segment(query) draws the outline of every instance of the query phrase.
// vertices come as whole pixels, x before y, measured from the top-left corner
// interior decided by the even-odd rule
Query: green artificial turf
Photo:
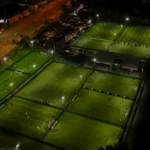
[[[122,42],[133,43],[143,45],[145,45],[149,46],[150,44],[150,29],[142,28],[131,27],[127,27],[124,31],[122,35],[119,37],[118,41]]]
[[[15,72],[14,71],[4,70],[4,71],[0,73],[0,100],[2,99],[15,89],[18,85],[22,83],[28,76],[28,75]]]
[[[110,48],[110,52],[120,53],[121,54],[134,56],[144,58],[149,58],[150,54],[150,48],[147,48],[143,46],[136,46],[125,44],[116,43],[112,48],[111,50]]]
[[[15,64],[11,66],[11,69],[27,73],[33,73],[38,69],[52,57],[52,56],[53,55],[44,53],[40,52],[37,52],[35,51],[31,53],[19,61],[15,63]]]
[[[105,122],[111,123],[116,125],[123,126],[126,122],[127,117],[129,113],[131,105],[132,105],[133,101],[110,95],[105,94],[93,91],[82,89],[78,94],[77,98],[71,103],[69,105],[68,110],[82,114],[95,118],[99,119]]]
[[[89,37],[93,37],[101,39],[111,40],[111,41],[116,39],[117,36],[123,28],[121,25],[117,25],[112,23],[108,23],[100,22],[102,23],[98,23],[89,29],[84,35],[84,36]]]
[[[120,26],[122,25],[117,25],[109,23],[105,23],[101,22],[103,23],[98,23],[92,27],[81,36],[75,41],[72,44],[72,46],[82,47],[85,48],[99,50],[107,50],[112,42],[114,39],[115,41],[117,37],[120,32],[122,31],[123,27]]]
[[[0,109],[0,125],[1,127],[5,127],[6,129],[14,131],[18,133],[39,139],[44,135],[48,128],[48,123],[52,118],[56,118],[60,113],[60,110],[59,110],[45,106],[44,106],[31,102],[18,98],[15,97],[11,99]]]
[[[2,58],[0,62],[0,71],[4,70],[6,68],[14,63],[18,60],[25,55],[30,52],[30,49],[24,49],[26,50],[15,51],[11,53],[7,56],[4,57],[8,60],[5,61],[3,56],[3,58]]]
[[[22,89],[21,88],[20,92],[16,95],[28,98],[32,100],[41,100],[48,104],[53,105],[59,107],[64,107],[71,99],[81,85],[81,84],[89,74],[92,71],[87,69],[72,66],[55,62],[53,62],[43,71],[35,78]],[[62,98],[64,95],[64,101]],[[81,76],[82,74],[82,78]]]
[[[37,142],[33,140],[26,138],[22,136],[17,135],[14,133],[7,131],[9,130],[4,130],[0,129],[0,150],[16,149],[14,148],[18,145],[17,144],[21,145],[19,147],[19,149],[24,150],[54,150],[53,148],[45,144]]]
[[[88,37],[83,36],[79,37],[73,44],[72,42],[72,46],[75,46],[85,48],[97,50],[107,50],[109,47],[111,43],[111,41],[102,40],[98,38]]]
[[[122,128],[118,127],[98,121],[92,120],[73,114],[66,112],[65,111],[58,121],[58,125],[61,124],[62,124],[62,128],[54,133],[53,130],[50,130],[44,140],[45,141],[69,150],[95,150],[100,147],[103,146],[104,148],[107,144],[109,145],[113,145],[118,142],[119,139],[123,130]]]
[[[101,72],[95,71],[84,85],[84,87],[92,88],[94,89],[101,90],[107,92],[109,92],[113,94],[117,94],[123,96],[131,98],[129,99],[134,99],[137,92],[138,87],[140,82],[140,80],[128,77],[121,76],[113,74]]]

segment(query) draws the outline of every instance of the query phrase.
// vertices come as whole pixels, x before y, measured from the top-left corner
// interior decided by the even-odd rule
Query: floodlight
[[[33,68],[37,67],[36,66],[36,64],[33,64]]]
[[[20,146],[19,142],[17,145],[16,143],[16,148],[17,150]]]
[[[89,21],[88,19],[88,23],[92,23],[92,22],[91,18]]]
[[[34,40],[31,40],[30,43],[33,44],[34,42]]]
[[[2,59],[5,61],[8,59],[5,57]]]
[[[93,61],[96,62],[96,58],[94,58]]]
[[[129,21],[129,17],[126,17],[125,20],[128,21]]]
[[[13,86],[13,83],[10,83],[10,86]]]
[[[4,19],[0,19],[0,23],[4,23],[6,21]]]

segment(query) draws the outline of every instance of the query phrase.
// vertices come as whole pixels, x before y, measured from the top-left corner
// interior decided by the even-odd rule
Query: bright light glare
[[[10,86],[13,86],[13,83],[10,83]]]
[[[16,147],[16,149],[18,149],[20,145],[21,144],[17,144]]]
[[[66,99],[64,98],[66,97],[62,96],[62,100]]]
[[[96,14],[96,17],[99,17],[99,14]]]
[[[33,68],[37,67],[36,66],[36,64],[33,64]]]
[[[34,42],[34,40],[31,40],[30,43],[33,44]]]
[[[91,23],[92,22],[91,18],[89,21],[88,19],[88,23]]]
[[[4,19],[0,19],[0,23],[4,23],[6,21]]]
[[[52,54],[55,52],[52,50],[51,53]]]
[[[94,58],[93,61],[96,62],[96,58]]]
[[[126,17],[125,20],[128,21],[129,21],[129,17]]]
[[[5,61],[8,59],[5,57],[2,59]]]

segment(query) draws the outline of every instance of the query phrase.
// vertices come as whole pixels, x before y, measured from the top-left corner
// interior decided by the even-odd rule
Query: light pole
[[[21,150],[19,149],[20,145],[19,142],[17,145],[16,143],[15,150]]]
[[[37,126],[37,130],[38,130],[40,136],[40,128],[41,127]]]
[[[5,57],[3,59],[6,63],[7,58]]]
[[[93,69],[95,66],[95,64],[97,60],[95,57],[93,60],[94,62],[94,64]]]
[[[36,66],[36,64],[33,64],[33,68],[37,67]]]
[[[97,20],[99,19],[99,14],[96,14]]]
[[[128,23],[130,19],[129,17],[126,17],[125,20],[125,26],[127,25],[127,21]]]
[[[89,26],[90,25],[92,24],[92,20],[90,18],[88,21]]]
[[[62,98],[62,103],[64,103],[65,97],[66,96],[62,96],[61,100]]]

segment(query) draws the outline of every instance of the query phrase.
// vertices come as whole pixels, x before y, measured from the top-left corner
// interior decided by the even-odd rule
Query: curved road
[[[14,40],[17,39],[22,35],[32,36],[37,29],[41,27],[44,23],[44,19],[46,18],[51,20],[55,20],[59,19],[59,18],[62,13],[61,9],[61,5],[65,5],[70,6],[70,0],[55,0],[47,4],[44,8],[40,8],[33,14],[21,20],[20,20],[16,23],[10,27],[5,29],[1,34],[0,32],[0,57],[2,57],[12,50],[16,45],[11,43],[13,39]]]

